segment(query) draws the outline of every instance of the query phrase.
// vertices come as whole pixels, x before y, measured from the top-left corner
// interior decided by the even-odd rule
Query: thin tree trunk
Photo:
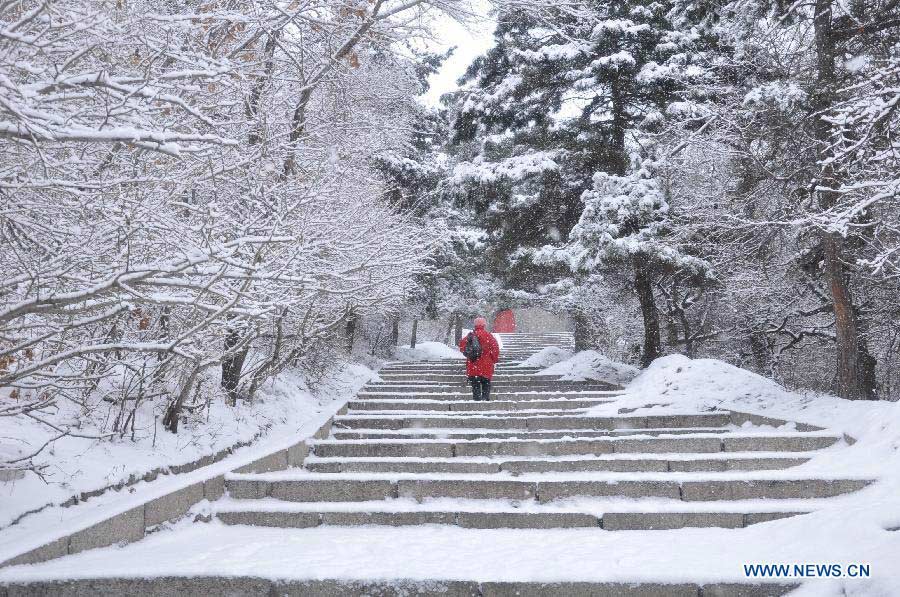
[[[237,398],[237,391],[244,363],[249,347],[245,348],[237,353],[233,352],[242,340],[239,331],[229,324],[226,328],[224,343],[223,358],[221,366],[221,385],[226,390],[227,402],[236,406]],[[263,74],[257,77],[245,106],[245,112],[249,120],[255,119],[259,114],[260,103],[266,83],[270,80],[274,66],[274,54],[277,43],[278,32],[269,33],[264,49],[265,63]],[[248,134],[248,144],[252,146],[259,144],[261,140],[261,124],[257,122],[260,129],[254,128]]]
[[[396,347],[399,342],[399,316],[393,318],[392,322],[391,335],[391,346]]]
[[[200,366],[195,364],[177,397],[167,408],[163,420],[163,426],[172,433],[177,433],[182,409],[186,398],[194,384],[197,377],[200,371]]]
[[[865,349],[865,345],[860,335],[856,309],[853,303],[849,282],[849,274],[843,260],[844,239],[835,231],[824,235],[822,241],[824,253],[824,275],[831,294],[835,319],[837,382],[836,392],[839,396],[850,399],[868,399],[874,395],[874,387],[868,387],[866,369],[874,367],[874,359]],[[833,29],[832,0],[816,0],[814,22],[818,75],[817,95],[814,102],[817,114],[813,129],[817,146],[817,159],[821,164],[831,157],[830,141],[832,125],[823,118],[822,114],[834,104],[837,81],[835,65],[836,50]],[[825,189],[834,189],[839,187],[838,174],[830,163],[823,166],[818,187]],[[818,190],[819,207],[824,210],[832,208],[837,202],[837,192],[829,190]]]
[[[418,320],[416,317],[413,321],[412,326],[410,342],[410,348],[415,349],[417,341],[417,336]]]
[[[244,362],[246,358],[249,347],[245,346],[243,349],[235,351],[241,340],[241,334],[234,328],[229,325],[226,335],[224,346],[224,352],[225,356],[222,361],[221,370],[221,385],[226,392],[226,397],[227,403],[233,406],[237,404],[238,390]]]
[[[347,353],[351,355],[354,343],[357,324],[357,315],[355,312],[351,312],[347,319],[345,331],[345,336],[347,344]]]
[[[661,355],[660,327],[659,316],[655,304],[652,285],[649,272],[647,270],[648,266],[635,258],[634,262],[635,276],[635,286],[641,309],[644,327],[644,344],[641,359],[641,367],[645,368]]]
[[[455,322],[454,341],[457,346],[462,340],[462,315],[459,313],[455,313]]]
[[[448,323],[446,331],[444,335],[444,343],[449,343],[451,338],[451,334],[453,333],[454,325],[454,317],[452,314],[448,319]]]

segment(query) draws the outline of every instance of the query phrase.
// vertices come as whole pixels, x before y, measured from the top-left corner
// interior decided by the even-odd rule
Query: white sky
[[[470,63],[478,56],[486,52],[493,44],[493,31],[496,23],[488,16],[489,5],[486,0],[472,0],[472,6],[481,17],[463,25],[449,18],[442,18],[435,26],[436,41],[429,49],[436,52],[442,52],[456,45],[454,55],[444,63],[440,71],[429,78],[431,89],[419,99],[428,106],[438,106],[440,95],[458,88],[457,79],[462,76]]]

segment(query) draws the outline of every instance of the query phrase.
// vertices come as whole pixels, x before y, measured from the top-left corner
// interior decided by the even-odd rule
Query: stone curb
[[[80,530],[2,562],[0,568],[23,564],[33,564],[95,548],[138,541],[156,526],[183,517],[196,504],[205,499],[211,501],[221,498],[225,490],[224,473],[192,484],[151,500]],[[301,465],[309,452],[308,438],[289,447],[277,451],[238,468],[233,472],[258,473],[280,470]],[[235,446],[188,464],[168,469],[179,473],[190,472],[215,463],[232,453]],[[330,433],[333,421],[332,415],[309,439],[325,439]],[[159,473],[158,469],[147,479],[148,475],[129,483],[111,487],[120,488],[141,480],[154,480]],[[94,494],[100,495],[104,490]]]
[[[374,581],[356,580],[321,580],[277,581],[252,577],[168,577],[154,578],[122,578],[49,581],[0,585],[0,597],[22,597],[30,595],[84,597],[99,595],[140,595],[146,597],[167,596],[190,593],[209,595],[278,595],[328,597],[360,596],[397,597],[413,595],[442,595],[446,597],[554,597],[560,595],[576,597],[777,597],[796,589],[800,584],[765,583],[759,584],[725,582],[670,584],[658,582],[631,583],[623,582],[492,582],[431,580],[417,581],[399,579]]]

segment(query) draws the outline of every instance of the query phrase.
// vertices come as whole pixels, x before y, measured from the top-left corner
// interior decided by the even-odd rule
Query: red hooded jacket
[[[485,330],[484,327],[476,327],[474,332],[480,343],[482,348],[481,356],[474,362],[467,359],[466,363],[467,377],[483,377],[490,380],[493,375],[495,365],[499,359],[499,346],[493,335]],[[468,334],[462,338],[459,345],[460,351],[464,351],[468,338]]]

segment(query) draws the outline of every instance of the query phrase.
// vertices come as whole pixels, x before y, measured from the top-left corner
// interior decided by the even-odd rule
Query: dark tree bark
[[[391,346],[396,347],[399,342],[399,317],[395,317],[392,319],[391,338]]]
[[[576,351],[583,351],[591,348],[591,340],[590,325],[587,315],[578,309],[574,309],[571,314],[574,327],[574,342]]]
[[[417,336],[418,320],[417,318],[413,320],[410,343],[410,348],[415,348],[417,343]]]
[[[358,316],[355,312],[351,312],[348,316],[345,329],[345,336],[347,344],[347,353],[352,354],[358,320]]]
[[[766,374],[769,369],[769,352],[765,334],[761,332],[751,332],[749,335],[749,341],[752,355],[755,367],[759,373]]]
[[[651,278],[648,264],[636,257],[633,261],[635,273],[635,287],[642,313],[644,328],[644,344],[641,359],[641,367],[644,368],[661,355],[660,326],[659,317],[654,298]]]
[[[455,319],[454,340],[456,346],[462,339],[462,332],[463,326],[462,319],[462,315],[456,312]]]
[[[164,428],[173,433],[177,433],[181,414],[185,400],[190,392],[200,371],[200,366],[194,366],[187,380],[176,398],[169,404],[164,415],[163,422]]]
[[[226,392],[226,400],[228,404],[236,405],[238,394],[238,389],[245,359],[248,351],[248,346],[238,349],[241,342],[241,335],[237,329],[230,327],[226,333],[224,348],[224,356],[221,367],[221,385]]]
[[[844,239],[836,232],[823,234],[822,244],[824,255],[824,275],[831,295],[835,319],[837,380],[836,394],[847,399],[869,399],[874,397],[875,389],[871,380],[874,376],[865,373],[868,368],[874,369],[875,360],[868,352],[861,336],[849,280],[849,273],[844,262]],[[835,64],[837,51],[833,25],[832,0],[815,0],[814,24],[817,67],[817,86],[814,104],[816,114],[813,128],[816,144],[816,157],[820,163],[832,157],[831,140],[832,125],[820,116],[835,103],[838,84]],[[824,210],[832,208],[838,200],[837,192],[823,189],[836,189],[839,185],[839,176],[830,163],[823,167],[817,182],[819,207]]]

